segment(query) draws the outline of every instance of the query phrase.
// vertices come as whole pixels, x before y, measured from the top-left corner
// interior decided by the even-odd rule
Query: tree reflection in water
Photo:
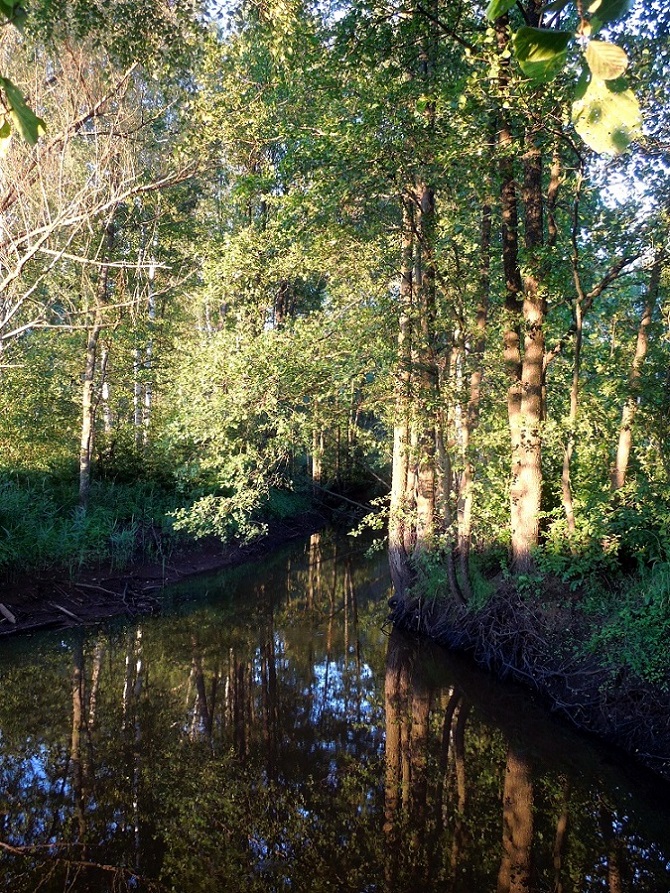
[[[0,664],[3,695],[0,707],[0,888],[15,891],[280,891],[497,891],[668,893],[670,850],[670,811],[634,794],[628,778],[559,726],[553,725],[522,695],[498,685],[434,649],[383,629],[388,580],[384,558],[368,560],[328,534],[319,534],[303,546],[259,566],[203,581],[171,594],[172,614],[128,626],[17,643]]]

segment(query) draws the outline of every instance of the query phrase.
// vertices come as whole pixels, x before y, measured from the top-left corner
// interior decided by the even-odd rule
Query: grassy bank
[[[43,473],[0,472],[0,572],[5,578],[52,568],[61,569],[74,576],[88,566],[105,562],[111,570],[120,571],[134,561],[168,560],[176,549],[182,549],[213,532],[206,524],[186,526],[182,519],[203,499],[201,494],[178,492],[160,481],[144,480],[122,481],[101,479],[93,482],[88,507],[84,513],[78,505],[76,481],[68,476]],[[230,541],[261,533],[274,522],[306,510],[310,502],[305,493],[269,491],[251,507],[246,526],[241,521],[227,525],[226,538]],[[209,503],[224,502],[226,497],[209,494]]]

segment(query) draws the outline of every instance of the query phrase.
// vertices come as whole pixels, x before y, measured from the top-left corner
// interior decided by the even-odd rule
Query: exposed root
[[[658,773],[670,779],[670,693],[643,681],[624,669],[614,672],[597,654],[587,654],[583,646],[589,631],[583,621],[568,608],[553,605],[549,608],[523,599],[512,589],[502,588],[484,608],[474,612],[453,603],[425,604],[416,598],[394,605],[391,618],[399,627],[428,637],[449,648],[470,654],[476,662],[502,678],[512,679],[540,693],[554,711],[563,715],[579,729],[595,734],[630,753]]]

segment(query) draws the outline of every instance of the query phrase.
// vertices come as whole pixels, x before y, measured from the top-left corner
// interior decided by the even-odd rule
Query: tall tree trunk
[[[635,350],[628,381],[628,395],[622,411],[615,464],[611,476],[611,488],[614,492],[625,485],[632,443],[632,429],[640,392],[642,367],[648,348],[649,330],[658,297],[661,275],[665,260],[665,250],[659,250],[656,254],[637,335]]]
[[[145,348],[145,355],[144,368],[147,376],[144,386],[143,431],[142,438],[145,447],[148,442],[153,406],[153,394],[152,371],[154,347],[153,338],[153,332],[156,316],[156,304],[154,290],[155,267],[153,261],[148,272],[148,326],[149,332]]]
[[[523,304],[524,344],[521,375],[521,393],[519,437],[513,448],[511,497],[516,509],[516,524],[512,532],[513,567],[520,573],[528,572],[533,566],[533,549],[538,545],[542,484],[542,425],[544,414],[544,373],[545,341],[544,336],[545,298],[542,292],[542,274],[538,252],[543,242],[542,155],[537,143],[538,133],[531,129],[526,135],[526,151],[524,157],[524,178],[523,191],[525,218],[526,271],[523,278]]]
[[[509,60],[507,56],[509,34],[508,15],[496,19],[495,26],[500,71],[498,82],[501,98],[500,123],[498,133],[498,149],[502,229],[502,256],[505,285],[505,297],[503,351],[504,366],[508,377],[507,406],[511,453],[510,506],[510,519],[513,559],[517,545],[521,525],[518,500],[517,461],[521,444],[521,295],[523,289],[519,264],[518,225],[518,209],[515,173],[513,159],[513,137],[508,117],[504,107],[509,81]]]
[[[412,182],[407,184],[403,197],[400,298],[393,469],[389,537],[389,559],[397,599],[404,602],[418,562],[434,545],[436,528],[437,460],[436,427],[439,423],[439,380],[435,349],[436,287],[436,223],[435,192],[431,182],[432,144],[435,122],[435,101],[427,101],[423,113],[423,152],[417,158]],[[423,90],[429,94],[435,77],[434,66],[437,53],[436,2],[430,0],[430,16],[417,7],[414,12],[417,31],[416,56],[407,67],[407,79],[420,81]]]
[[[99,337],[103,327],[101,310],[96,308],[94,325],[88,330],[84,371],[82,377],[82,413],[79,458],[79,508],[83,513],[87,510],[90,492],[92,459],[94,443],[96,402],[95,397],[95,377],[97,353]]]
[[[414,349],[413,364],[417,372],[417,453],[415,458],[416,466],[416,538],[413,557],[417,559],[433,546],[435,527],[436,485],[436,456],[437,448],[435,435],[439,402],[438,393],[438,372],[434,347],[436,310],[435,303],[435,197],[432,188],[423,181],[417,185],[416,193],[418,250],[416,256],[416,302],[420,325],[420,331],[413,344]]]
[[[412,379],[411,351],[412,347],[411,323],[413,308],[413,270],[414,236],[413,211],[411,202],[405,197],[403,205],[400,290],[395,392],[395,411],[388,550],[391,575],[395,593],[400,600],[405,599],[411,580],[411,574],[406,547],[406,529],[411,523],[410,517],[413,512],[413,495],[408,492]]]
[[[576,435],[576,429],[579,401],[579,389],[581,365],[581,356],[583,341],[583,313],[581,300],[577,298],[574,308],[574,325],[575,329],[573,366],[567,436],[564,451],[561,481],[562,501],[569,534],[573,535],[576,529],[576,525],[572,492],[571,467]]]
[[[543,294],[540,249],[544,243],[543,222],[542,155],[539,143],[539,127],[533,126],[526,131],[523,159],[524,245],[526,254],[522,278],[519,261],[518,212],[513,158],[514,154],[512,132],[504,107],[509,83],[508,18],[505,14],[495,21],[499,64],[498,84],[501,100],[498,152],[501,184],[502,238],[503,269],[506,285],[504,349],[504,362],[510,382],[507,399],[511,450],[510,506],[512,565],[517,572],[527,573],[533,566],[533,549],[538,544],[542,481],[542,424],[544,412],[544,373],[545,347],[544,338],[545,298]],[[531,25],[539,23],[541,4],[535,0],[526,10]],[[523,324],[523,351],[521,342]]]
[[[104,431],[105,435],[109,435],[112,433],[114,420],[110,402],[110,392],[109,379],[107,373],[110,350],[109,346],[105,345],[102,352],[100,363],[101,397]]]
[[[318,492],[323,478],[324,435],[324,432],[320,422],[315,421],[312,433],[312,454],[311,458],[313,491]]]
[[[458,552],[461,574],[461,586],[466,599],[472,598],[469,561],[472,536],[473,489],[475,475],[475,464],[470,453],[472,435],[478,425],[483,374],[483,367],[489,302],[490,298],[490,273],[492,218],[492,198],[488,194],[484,200],[482,208],[480,242],[480,266],[474,340],[472,352],[472,361],[473,365],[469,385],[469,395],[462,435],[462,445],[464,464],[459,493],[460,504],[459,509]]]
[[[107,301],[110,284],[109,279],[109,267],[107,263],[114,241],[113,211],[104,231],[101,247],[105,261],[100,268],[95,294],[95,307],[92,325],[88,328],[84,371],[82,377],[82,416],[80,436],[79,463],[79,510],[84,514],[88,506],[90,492],[92,459],[95,434],[95,418],[97,403],[95,396],[95,384],[98,344],[104,325],[103,308]]]

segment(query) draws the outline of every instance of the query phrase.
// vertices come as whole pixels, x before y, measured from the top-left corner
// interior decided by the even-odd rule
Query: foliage
[[[628,672],[666,691],[670,688],[670,562],[658,561],[634,578],[627,578],[613,594],[589,600],[584,606],[587,613],[590,607],[598,612],[598,627],[594,632],[587,646],[589,651],[596,653],[603,658],[614,674]]]
[[[572,119],[576,132],[593,151],[617,155],[624,152],[632,141],[641,136],[641,116],[639,103],[632,91],[627,89],[622,77],[628,66],[628,56],[623,48],[609,41],[594,38],[601,30],[627,14],[632,0],[597,0],[589,5],[575,3],[578,19],[577,27],[566,30],[553,27],[567,8],[573,6],[572,0],[560,0],[549,5],[545,11],[550,24],[541,27],[521,26],[514,34],[511,45],[522,72],[535,84],[543,84],[553,80],[566,68],[570,43],[577,43],[583,51],[584,64],[578,75],[572,107]],[[515,4],[515,0],[491,0],[487,10],[487,19],[494,21],[508,12]]]
[[[136,558],[151,560],[158,556],[169,555],[175,540],[166,514],[174,506],[174,497],[149,482],[126,485],[98,481],[94,486],[94,508],[84,516],[77,510],[74,487],[70,478],[43,474],[18,475],[5,472],[0,478],[0,569],[4,572],[20,567],[24,570],[41,570],[55,566],[66,566],[74,573],[83,566],[98,561],[110,561],[115,568],[123,567]]]

